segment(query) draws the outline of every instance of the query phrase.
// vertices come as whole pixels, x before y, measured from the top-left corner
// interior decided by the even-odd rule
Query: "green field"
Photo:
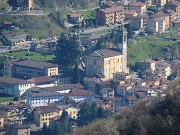
[[[160,56],[165,57],[163,53],[162,52],[162,48],[173,45],[176,42],[172,41],[163,41],[161,40],[153,41],[153,38],[152,41],[147,41],[135,44],[129,45],[128,52],[128,63],[135,63],[135,62],[144,60],[148,58],[149,56],[149,55],[153,54],[153,58],[159,57]]]
[[[0,94],[0,102],[12,102],[14,98],[14,97],[8,95]]]
[[[30,52],[26,51],[22,51],[20,52],[15,52],[9,53],[6,55],[15,56],[20,58],[24,58],[38,61],[49,61],[54,59],[56,57],[52,55],[43,55],[39,53],[28,51]],[[25,56],[28,54],[33,54],[33,56]]]
[[[82,11],[78,11],[75,13],[82,14],[84,18],[85,19],[95,19],[95,9],[88,9],[90,10]]]

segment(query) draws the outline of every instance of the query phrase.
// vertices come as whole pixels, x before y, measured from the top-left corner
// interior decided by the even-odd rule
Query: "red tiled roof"
[[[31,79],[27,80],[30,82],[37,83],[45,82],[56,81],[57,79],[52,78],[48,76],[43,76],[45,77],[38,77]]]
[[[125,16],[127,13],[127,15],[131,14],[132,15],[136,13],[136,11],[132,10],[125,10],[124,12]]]
[[[124,10],[124,7],[120,6],[115,6],[117,7],[112,7],[104,9],[99,9],[99,11],[106,13],[110,13],[119,11]]]
[[[79,14],[73,13],[68,13],[69,16],[73,18],[73,17],[76,18],[74,17],[79,17],[83,15]]]
[[[67,97],[72,96],[88,96],[95,95],[93,93],[87,90],[77,90],[79,91],[75,91],[71,93],[66,94]]]
[[[131,3],[130,6],[141,7],[141,6],[145,6],[146,4],[147,3],[138,2],[134,2],[136,3]]]
[[[28,82],[28,81],[16,78],[8,77],[0,77],[0,83],[11,84],[16,84],[20,85],[25,84],[29,84],[32,82]]]
[[[136,96],[132,95],[134,96],[130,96],[126,99],[133,101],[134,101],[138,100]]]
[[[50,105],[48,106],[41,106],[36,108],[35,111],[39,111],[41,114],[55,112],[60,110],[57,106],[53,105]]]
[[[41,93],[35,93],[30,96],[33,97],[40,97],[53,96],[63,96],[64,94],[63,93],[55,92],[45,92]]]

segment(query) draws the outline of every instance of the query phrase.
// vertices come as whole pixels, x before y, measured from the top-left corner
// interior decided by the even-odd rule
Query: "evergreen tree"
[[[64,123],[64,124],[68,125],[68,121],[69,119],[67,110],[66,112],[64,109],[60,118],[60,122]]]
[[[91,114],[92,120],[98,119],[97,118],[97,111],[98,109],[96,103],[93,103],[91,109],[92,107]]]

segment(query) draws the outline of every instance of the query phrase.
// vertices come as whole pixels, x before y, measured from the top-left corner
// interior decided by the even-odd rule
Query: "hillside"
[[[80,128],[73,132],[71,135],[178,135],[180,132],[180,90],[179,83],[180,85],[180,80],[177,81],[170,85],[169,90],[166,91],[170,94],[164,98],[152,100],[151,101],[141,101],[139,102],[128,110],[128,111],[120,113],[120,114],[107,119],[101,120],[100,120],[82,128]]]

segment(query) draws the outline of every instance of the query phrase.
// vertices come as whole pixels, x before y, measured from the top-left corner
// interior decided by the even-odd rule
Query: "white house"
[[[8,77],[0,77],[0,93],[11,95],[16,96],[16,95],[20,95],[20,96],[30,88],[34,86],[34,85],[32,82],[28,82],[28,81],[20,79]]]
[[[31,109],[32,108],[43,106],[48,106],[48,104],[54,103],[58,101],[65,96],[63,95],[65,94],[63,94],[56,92],[44,92],[42,93],[34,93],[26,99],[26,104],[30,105]]]

